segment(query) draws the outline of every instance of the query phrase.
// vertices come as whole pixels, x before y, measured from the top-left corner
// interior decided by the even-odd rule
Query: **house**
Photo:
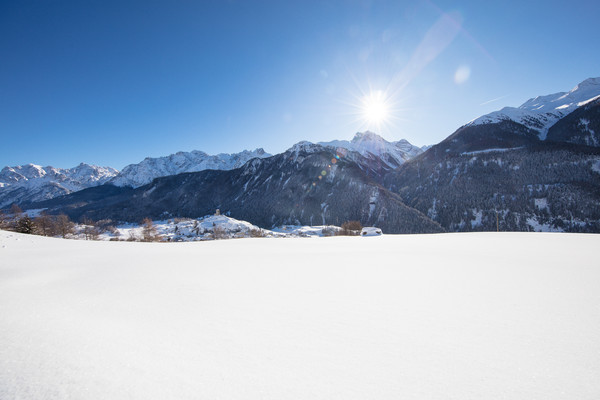
[[[381,236],[382,234],[382,232],[380,228],[372,227],[363,227],[361,232],[361,236]]]

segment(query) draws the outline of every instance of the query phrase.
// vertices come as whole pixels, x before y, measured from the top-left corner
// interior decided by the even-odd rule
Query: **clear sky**
[[[471,119],[506,106],[517,106],[533,96],[568,90],[586,78],[600,76],[600,4],[596,1],[305,1],[126,1],[0,0],[0,166],[30,163],[67,168],[83,162],[119,168],[148,156],[157,157],[180,151],[202,150],[212,154],[262,147],[271,154],[283,151],[300,140],[321,141],[352,138],[355,132],[371,129],[391,141],[403,138],[418,146],[437,143]],[[364,114],[364,97],[381,97],[388,109],[386,121],[368,119]]]

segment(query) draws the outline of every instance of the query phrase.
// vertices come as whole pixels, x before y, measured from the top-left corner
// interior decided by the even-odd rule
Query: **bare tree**
[[[228,236],[224,227],[220,226],[213,225],[213,239],[224,239]]]
[[[353,220],[355,221],[347,221],[343,223],[341,227],[342,229],[337,233],[338,235],[355,236],[359,235],[362,229],[362,225],[359,221]]]
[[[259,229],[250,229],[249,231],[250,237],[266,237],[266,235],[264,231],[262,229],[258,228]]]
[[[134,230],[130,230],[128,236],[127,241],[131,242],[135,241],[139,241],[139,239]]]
[[[56,226],[55,219],[51,216],[47,215],[44,211],[39,216],[34,219],[35,230],[35,234],[46,236],[56,236]]]
[[[0,229],[7,229],[8,227],[8,219],[5,213],[3,213],[0,209]]]
[[[152,220],[148,218],[144,218],[142,221],[143,229],[142,228],[143,241],[147,242],[160,241],[161,238],[157,231],[156,227],[154,225]]]
[[[86,240],[97,240],[101,232],[94,221],[85,217],[84,217],[82,221],[83,227],[83,232]]]
[[[101,233],[108,232],[115,233],[116,229],[112,220],[110,219],[102,219],[98,221],[95,224],[99,229]]]
[[[59,214],[55,220],[55,225],[56,233],[65,239],[69,235],[74,234],[74,223],[70,220],[68,216],[64,214]]]
[[[23,211],[17,204],[13,203],[10,209],[10,213],[12,214],[15,219],[19,217],[23,212]]]
[[[327,237],[330,236],[334,236],[336,233],[336,229],[330,226],[326,226],[328,227],[323,228],[321,232],[323,236]]]

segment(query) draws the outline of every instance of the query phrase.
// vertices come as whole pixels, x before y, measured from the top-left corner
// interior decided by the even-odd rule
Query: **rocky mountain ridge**
[[[202,151],[180,152],[163,157],[153,158],[148,157],[139,163],[127,165],[119,174],[109,182],[116,186],[121,186],[138,187],[149,183],[155,178],[173,175],[188,172],[196,172],[209,169],[216,170],[228,170],[239,168],[251,159],[268,157],[272,156],[261,148],[251,151],[245,150],[239,153],[229,154],[222,153],[217,155],[210,155]]]
[[[490,113],[477,118],[466,125],[469,126],[497,123],[508,120],[514,121],[538,132],[538,137],[542,140],[546,139],[548,131],[557,121],[590,102],[600,98],[600,77],[596,78],[589,78],[580,83],[568,92],[560,92],[548,95],[539,96],[530,99],[518,107],[505,107],[501,110]]]
[[[89,187],[101,185],[106,183],[117,175],[118,171],[110,167],[101,167],[82,163],[76,167],[67,169],[57,168],[50,166],[44,167],[33,164],[11,167],[4,167],[0,172],[0,208],[7,207],[14,203],[34,202],[41,201],[75,192]]]
[[[153,158],[148,157],[139,163],[128,165],[120,172],[113,168],[92,166],[82,163],[77,167],[69,169],[62,169],[51,167],[42,167],[34,164],[12,167],[5,167],[0,174],[0,208],[5,208],[14,203],[24,203],[37,202],[68,194],[83,189],[108,183],[120,187],[139,187],[149,183],[156,178],[190,172],[197,172],[205,170],[229,170],[242,167],[248,161],[255,158],[265,158],[273,156],[260,148],[251,151],[245,150],[240,153],[211,155],[201,151],[180,152],[163,157]],[[356,133],[352,141],[332,141],[320,145],[333,149],[338,149],[345,153],[356,151],[373,159],[383,160],[385,169],[395,168],[415,155],[423,151],[405,140],[392,143],[371,132]]]

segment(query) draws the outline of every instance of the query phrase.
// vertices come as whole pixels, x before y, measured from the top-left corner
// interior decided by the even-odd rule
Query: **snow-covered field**
[[[0,399],[345,399],[600,399],[600,235],[503,233],[450,234],[405,236],[256,239],[178,243],[101,242],[65,240],[0,232]]]

